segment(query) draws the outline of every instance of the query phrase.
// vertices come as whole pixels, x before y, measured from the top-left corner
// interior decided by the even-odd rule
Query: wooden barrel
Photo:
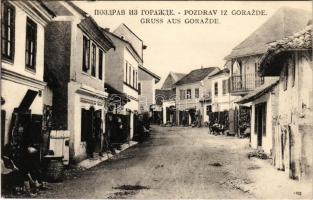
[[[47,181],[52,182],[57,182],[62,180],[64,173],[64,165],[62,159],[64,157],[47,157],[46,160],[46,165],[45,176]]]

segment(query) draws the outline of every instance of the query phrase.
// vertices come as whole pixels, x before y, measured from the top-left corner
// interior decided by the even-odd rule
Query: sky
[[[135,34],[139,36],[148,47],[144,52],[144,66],[161,77],[161,81],[157,84],[157,88],[160,88],[164,80],[170,71],[174,72],[187,73],[202,66],[205,67],[216,66],[222,68],[225,63],[224,57],[228,55],[234,47],[240,43],[268,19],[281,7],[291,7],[312,11],[312,1],[299,1],[295,2],[289,1],[202,1],[156,1],[147,1],[143,2],[137,1],[76,1],[75,4],[88,13],[96,20],[99,25],[112,31],[124,22]],[[128,12],[128,9],[154,9],[173,9],[177,17],[183,18],[219,18],[219,24],[151,24],[140,23],[141,18],[160,18],[160,16],[146,16],[138,15],[134,16],[124,15],[95,15],[95,9],[107,10],[116,9],[124,9]],[[228,16],[185,16],[176,14],[180,12],[182,13],[186,10],[214,10],[228,10]],[[229,13],[233,10],[265,10],[266,15],[261,16],[233,15]],[[168,19],[168,17],[162,17],[161,18]]]

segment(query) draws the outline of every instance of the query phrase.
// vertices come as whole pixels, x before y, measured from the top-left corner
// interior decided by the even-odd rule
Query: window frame
[[[125,83],[128,83],[128,63],[129,62],[125,61],[125,81],[124,79]]]
[[[192,99],[192,90],[190,89],[186,89],[186,99]],[[190,95],[187,94],[190,93]]]
[[[90,39],[86,36],[84,34],[83,39],[83,54],[82,67],[82,71],[86,73],[88,73],[88,71],[90,68]]]
[[[26,28],[25,55],[25,65],[26,69],[33,71],[36,71],[36,67],[37,49],[37,23],[32,20],[31,18],[27,17],[26,22]],[[31,42],[33,42],[33,45],[31,45]],[[29,31],[34,31],[32,32],[27,32]]]
[[[99,48],[98,55],[99,56],[98,59],[99,59],[98,62],[98,78],[101,80],[103,80],[103,75],[104,69],[103,71],[104,66],[103,68],[104,58],[103,60],[104,56],[104,51]]]
[[[2,28],[1,36],[1,53],[2,59],[12,62],[14,61],[15,49],[15,20],[16,12],[15,7],[7,2],[2,2],[1,11],[1,30]],[[4,33],[8,33],[8,29],[5,29],[6,25],[9,25],[10,29],[10,37],[11,35],[10,41],[10,45],[8,45],[8,35]],[[7,16],[5,17],[5,11],[7,11],[10,9],[12,12],[10,17]],[[8,52],[7,45],[10,46],[11,55],[8,55]],[[6,21],[6,19],[10,19],[10,26],[8,21]],[[4,45],[5,52],[3,52],[3,48],[2,47]],[[3,43],[4,41],[2,40],[5,40],[5,44]],[[7,24],[4,23],[7,22]]]
[[[90,73],[92,77],[96,77],[96,60],[97,62],[96,56],[97,48],[96,44],[92,42],[91,47],[90,51],[91,49],[91,68]]]
[[[222,80],[222,94],[224,95],[228,94],[229,90],[228,92],[228,80],[226,79],[227,80]]]
[[[200,96],[200,92],[199,88],[195,88],[195,98],[199,98]]]
[[[141,84],[142,83],[138,82],[138,95],[141,95]]]
[[[214,82],[214,95],[217,96],[218,96],[218,82]]]

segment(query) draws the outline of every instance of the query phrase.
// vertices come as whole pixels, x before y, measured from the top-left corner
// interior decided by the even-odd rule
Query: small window
[[[92,50],[91,56],[92,54],[91,67],[91,75],[94,77],[96,77],[96,46],[93,42],[92,44],[92,47],[91,52]]]
[[[98,77],[101,81],[103,78],[103,51],[99,49],[99,61],[98,65],[99,63],[98,70]]]
[[[199,88],[195,88],[195,98],[199,98]]]
[[[31,19],[27,18],[26,27],[26,49],[25,53],[26,57],[26,67],[32,70],[36,70],[36,57],[37,33],[37,24],[33,21]]]
[[[84,72],[88,72],[88,71],[90,67],[90,40],[86,37],[84,35],[83,40],[83,67],[82,67]]]
[[[133,66],[129,65],[129,69],[128,74],[129,72],[129,78],[128,83],[130,86],[131,82],[132,68],[132,67]]]
[[[214,92],[215,96],[218,96],[218,83],[216,81],[214,84]]]
[[[180,90],[180,100],[184,100],[185,98],[185,91],[184,90]]]
[[[187,94],[186,98],[189,99],[191,99],[191,89],[187,89]]]
[[[138,83],[138,93],[140,96],[141,92],[141,83]]]
[[[135,87],[137,90],[138,82],[138,71],[136,69],[135,76]]]
[[[11,5],[8,3],[3,3],[1,7],[1,27],[2,31],[1,36],[1,42],[2,56],[3,58],[8,60],[13,61],[14,55],[14,46],[15,26],[15,8]]]
[[[228,93],[228,80],[223,80],[222,85],[223,87],[222,90],[223,88],[222,93],[224,95]]]
[[[135,87],[135,70],[133,70],[133,77],[132,86]]]
[[[128,81],[128,77],[127,79],[128,75],[128,63],[126,60],[125,65],[125,80],[124,80],[126,84]]]

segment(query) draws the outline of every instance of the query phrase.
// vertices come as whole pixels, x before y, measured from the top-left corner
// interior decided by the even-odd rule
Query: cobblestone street
[[[239,139],[234,137],[218,136],[209,135],[206,128],[161,127],[153,125],[151,136],[149,140],[124,151],[113,159],[102,163],[95,167],[84,171],[78,175],[61,183],[50,184],[51,189],[42,193],[38,198],[275,198],[301,198],[310,197],[310,185],[301,184],[289,179],[281,172],[275,170],[268,160],[248,159],[247,154],[250,150],[248,146],[248,139]]]

